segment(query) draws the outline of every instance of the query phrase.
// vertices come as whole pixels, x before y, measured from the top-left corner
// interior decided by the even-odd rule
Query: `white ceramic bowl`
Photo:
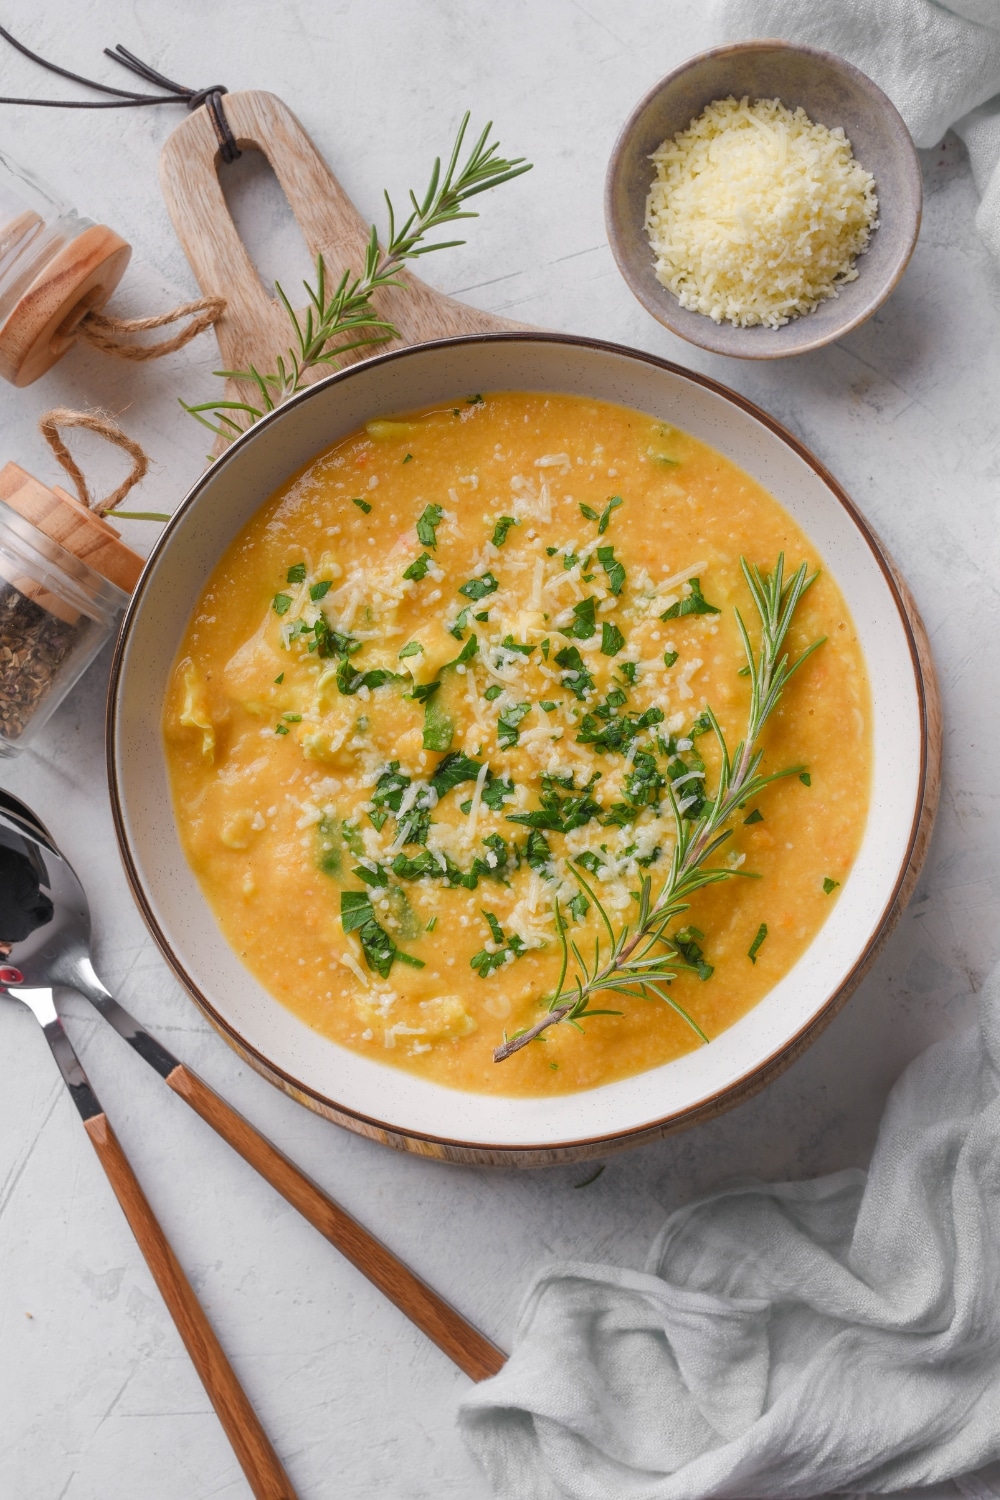
[[[113,668],[109,704],[109,772],[120,848],[136,898],[160,948],[192,996],[231,1044],[269,1079],[336,1122],[404,1149],[451,1159],[528,1164],[607,1153],[715,1113],[757,1088],[804,1047],[854,987],[909,891],[926,841],[936,797],[935,699],[928,657],[921,668],[922,634],[871,531],[835,482],[795,439],[748,402],[705,378],[629,349],[562,336],[510,334],[444,341],[381,356],[329,377],[263,420],[216,462],[185,499],[161,538],[130,603]],[[268,993],[242,964],[219,930],[181,850],[174,822],[160,729],[167,680],[184,627],[212,568],[234,536],[290,473],[366,421],[478,390],[502,389],[574,393],[621,403],[678,426],[719,449],[767,487],[815,543],[846,597],[866,655],[874,709],[874,780],[869,821],[857,862],[825,926],[794,968],[751,1012],[705,1048],[634,1077],[559,1099],[498,1098],[452,1090],[360,1056],[319,1035]]]

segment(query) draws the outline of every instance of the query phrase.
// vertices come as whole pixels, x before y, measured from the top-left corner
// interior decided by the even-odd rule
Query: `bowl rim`
[[[911,893],[924,858],[937,807],[941,750],[937,685],[923,623],[874,530],[837,480],[797,437],[755,403],[711,377],[627,345],[562,332],[504,331],[432,340],[375,355],[334,372],[302,390],[249,427],[192,485],[155,543],[121,621],[111,666],[106,704],[105,737],[106,765],[113,823],[120,856],[132,897],[157,947],[188,994],[225,1041],[257,1071],[292,1097],[349,1128],[397,1148],[456,1161],[490,1165],[543,1165],[604,1155],[643,1143],[725,1111],[761,1089],[809,1045],[852,994],[893,929]],[[131,630],[157,562],[170,543],[174,531],[224,465],[297,406],[357,373],[431,350],[509,343],[553,344],[627,357],[681,377],[732,403],[767,428],[812,470],[843,508],[867,546],[883,578],[902,627],[916,686],[919,726],[919,773],[911,823],[899,868],[866,943],[849,970],[814,1013],[769,1054],[695,1106],[670,1112],[632,1127],[551,1145],[540,1143],[476,1143],[387,1123],[330,1097],[286,1071],[243,1037],[192,979],[155,914],[130,846],[118,765],[117,739],[122,677]]]
[[[873,316],[897,287],[915,250],[922,218],[923,186],[919,160],[909,129],[895,104],[869,76],[843,56],[823,48],[778,37],[766,37],[722,44],[695,54],[658,80],[639,100],[620,129],[609,157],[603,196],[605,227],[615,263],[627,287],[650,315],[672,333],[696,347],[732,358],[762,360],[788,358],[810,353],[842,338]],[[625,234],[613,204],[625,148],[643,112],[667,87],[706,59],[780,49],[815,59],[844,74],[861,91],[870,95],[886,114],[893,138],[897,141],[913,194],[914,209],[907,244],[878,300],[830,330],[789,349],[772,348],[753,351],[726,347],[727,331],[706,317],[705,339],[695,337],[693,325],[675,315],[684,311],[668,288],[662,287],[662,300],[635,282],[625,255]],[[783,327],[799,328],[809,317],[807,313]],[[768,330],[779,335],[784,329]]]

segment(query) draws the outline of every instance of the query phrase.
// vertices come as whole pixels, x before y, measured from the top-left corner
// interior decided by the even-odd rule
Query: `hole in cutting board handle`
[[[293,305],[299,307],[305,300],[301,282],[315,280],[315,265],[286,196],[265,154],[250,143],[241,142],[241,157],[233,163],[218,165],[219,182],[230,215],[267,295],[273,298],[275,281],[280,282]]]

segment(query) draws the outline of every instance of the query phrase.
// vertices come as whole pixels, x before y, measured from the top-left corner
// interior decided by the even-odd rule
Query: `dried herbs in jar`
[[[16,755],[43,725],[113,631],[128,598],[126,592],[95,571],[9,505],[0,500],[0,756]]]

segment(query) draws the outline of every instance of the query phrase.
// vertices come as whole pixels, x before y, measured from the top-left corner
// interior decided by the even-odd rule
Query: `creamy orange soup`
[[[184,636],[164,714],[166,752],[182,845],[223,933],[261,984],[320,1033],[371,1058],[468,1091],[539,1095],[574,1091],[643,1071],[705,1043],[663,1000],[605,996],[594,1003],[623,1013],[555,1027],[499,1065],[493,1048],[542,1016],[560,976],[559,919],[586,955],[606,933],[578,871],[618,928],[633,919],[642,879],[661,887],[676,839],[667,782],[685,819],[695,819],[715,784],[720,753],[704,716],[712,707],[732,750],[745,734],[750,689],[734,610],[744,615],[755,649],[760,635],[740,557],[770,573],[783,552],[789,577],[802,561],[819,575],[802,599],[787,642],[793,655],[826,637],[792,680],[761,738],[765,773],[795,767],[739,811],[713,864],[741,874],[699,893],[672,926],[687,961],[668,991],[711,1039],[748,1011],[792,966],[829,916],[855,859],[866,819],[870,779],[869,691],[860,645],[840,591],[807,538],[767,492],[712,448],[641,413],[584,398],[507,392],[458,398],[455,406],[369,424],[308,465],[265,504],[216,567]]]

